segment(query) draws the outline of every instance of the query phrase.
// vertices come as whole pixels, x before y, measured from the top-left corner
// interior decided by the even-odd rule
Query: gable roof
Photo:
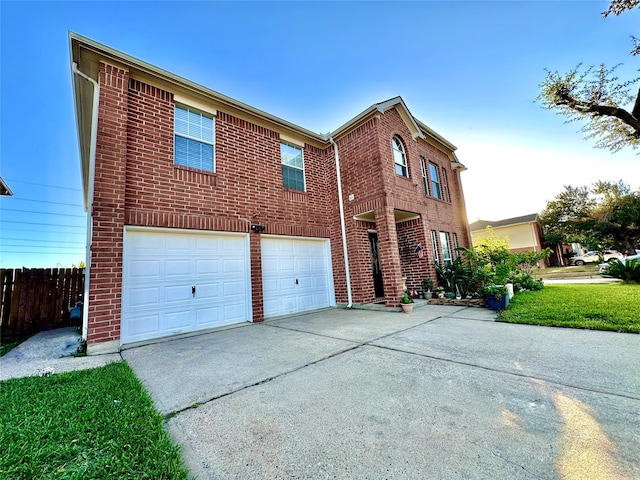
[[[0,177],[0,195],[5,196],[11,196],[14,194],[4,180]]]
[[[538,213],[534,213],[532,214],[516,217],[495,221],[483,220],[479,220],[470,224],[469,227],[471,231],[485,230],[487,226],[491,226],[493,228],[533,222],[537,221]]]

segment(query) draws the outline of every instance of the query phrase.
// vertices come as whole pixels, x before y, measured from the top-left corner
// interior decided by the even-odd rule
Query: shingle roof
[[[470,230],[473,231],[484,230],[487,226],[498,227],[523,223],[533,222],[537,220],[538,214],[536,213],[531,214],[517,217],[494,221],[484,220],[478,220],[474,222],[469,225]]]

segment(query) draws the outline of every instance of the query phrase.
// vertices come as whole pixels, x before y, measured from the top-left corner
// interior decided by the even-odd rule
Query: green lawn
[[[539,269],[534,269],[530,272],[535,278],[552,279],[571,278],[600,277],[598,270],[598,264],[587,264],[580,266],[569,266],[551,267]]]
[[[640,333],[640,285],[634,285],[618,283],[608,283],[606,284],[578,284],[546,285],[542,290],[517,293],[510,301],[509,307],[499,315],[500,320],[507,322],[600,330],[609,330],[623,332]]]
[[[100,368],[52,375],[48,377],[29,377],[0,382],[0,479],[185,479],[189,476],[182,463],[178,447],[173,445],[162,425],[162,418],[154,409],[151,399],[126,363],[118,362]]]

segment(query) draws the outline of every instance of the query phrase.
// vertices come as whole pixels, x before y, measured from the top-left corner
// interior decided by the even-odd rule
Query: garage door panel
[[[209,260],[197,259],[196,262],[196,275],[206,275],[215,274],[219,273],[219,260]]]
[[[189,276],[191,273],[191,260],[187,258],[183,259],[171,260],[164,260],[164,272],[165,276],[170,277]]]
[[[123,296],[121,342],[126,343],[150,339],[222,325],[250,320],[249,269],[247,236],[183,231],[173,233],[166,230],[135,230],[127,231],[125,237],[125,258],[123,262]],[[196,295],[192,294],[192,286],[196,286]]]
[[[180,285],[173,285],[164,287],[164,304],[171,304],[177,302],[187,302],[191,301],[193,296],[191,290],[192,285],[188,283],[184,283]]]
[[[220,300],[220,285],[218,282],[206,284],[207,283],[198,283],[197,290],[197,294],[198,300],[202,301],[215,300]]]
[[[126,324],[126,334],[131,337],[142,336],[155,332],[159,329],[160,321],[160,314],[157,313],[152,315],[143,315],[131,316]]]
[[[165,237],[166,246],[165,249],[165,253],[170,255],[173,254],[187,254],[192,253],[196,244],[194,238],[188,235],[169,235]]]
[[[230,301],[222,306],[224,313],[225,318],[230,319],[236,321],[242,321],[243,313],[242,315],[243,307],[243,302],[239,301],[236,304]]]
[[[222,314],[223,312],[221,306],[217,306],[213,307],[203,308],[198,308],[196,312],[196,322],[199,327],[209,328],[222,322],[226,318]]]
[[[132,289],[127,292],[127,296],[129,297],[129,304],[133,307],[146,307],[153,306],[157,304],[160,298],[160,287],[149,287],[147,288],[140,288]]]
[[[327,239],[304,239],[263,236],[261,240],[263,287],[263,301],[265,317],[271,317],[332,306],[333,296],[330,266],[330,255]]]
[[[245,269],[245,262],[241,259],[234,259],[230,260],[228,259],[223,261],[223,269],[225,274],[240,274],[244,273]]]
[[[303,310],[306,310],[313,309],[315,305],[315,300],[313,294],[304,295],[304,294],[298,296],[298,307]]]
[[[177,312],[167,313],[163,313],[164,319],[164,328],[170,331],[181,330],[185,329],[189,327],[191,323],[191,312],[190,307]]]
[[[129,264],[130,274],[132,278],[156,278],[160,271],[160,260],[131,260]]]

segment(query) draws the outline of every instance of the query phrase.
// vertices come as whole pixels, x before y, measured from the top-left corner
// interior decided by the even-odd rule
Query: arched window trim
[[[395,170],[396,174],[404,177],[408,177],[408,166],[407,162],[406,151],[403,140],[397,135],[392,136],[392,148],[394,160]]]

